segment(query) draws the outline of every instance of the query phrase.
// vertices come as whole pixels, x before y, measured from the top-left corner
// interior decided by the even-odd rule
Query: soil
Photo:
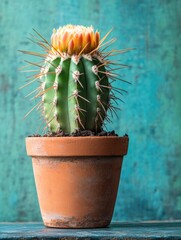
[[[118,136],[118,134],[116,134],[114,130],[112,131],[107,132],[103,130],[102,131],[97,133],[89,130],[81,130],[83,131],[78,130],[76,131],[71,134],[66,133],[63,131],[61,131],[57,133],[52,133],[50,132],[43,135],[35,134],[28,137],[67,137],[72,136],[70,137],[89,136]],[[128,135],[126,134],[125,134],[126,136]]]

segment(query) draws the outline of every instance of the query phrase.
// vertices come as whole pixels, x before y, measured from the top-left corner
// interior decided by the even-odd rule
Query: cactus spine
[[[114,52],[110,52],[103,54],[100,50],[101,47],[107,44],[111,44],[114,40],[114,39],[103,44],[103,42],[109,33],[100,41],[100,34],[91,27],[67,25],[54,31],[51,38],[51,44],[43,38],[40,34],[35,31],[37,33],[41,40],[37,42],[37,37],[35,37],[36,42],[47,54],[38,54],[38,53],[22,51],[23,53],[35,55],[44,59],[44,64],[41,68],[40,74],[35,74],[33,78],[40,78],[42,82],[41,85],[41,89],[35,97],[41,97],[43,114],[46,120],[47,125],[52,132],[58,132],[61,130],[70,134],[76,130],[90,130],[98,132],[101,130],[104,121],[107,117],[107,113],[108,109],[115,111],[114,107],[110,104],[112,99],[116,101],[115,95],[111,93],[112,87],[109,81],[109,78],[114,80],[120,76],[106,69],[111,63],[106,57],[111,55]],[[121,94],[126,91],[120,89],[116,90]],[[114,63],[114,65],[118,65],[121,69],[124,65]],[[40,64],[30,63],[32,65],[40,67]],[[115,54],[120,53],[120,51],[115,51]]]

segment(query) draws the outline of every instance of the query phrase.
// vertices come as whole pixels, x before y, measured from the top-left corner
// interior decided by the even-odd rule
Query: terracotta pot
[[[128,144],[128,137],[111,137],[30,137],[26,139],[27,154],[32,157],[33,167],[37,191],[42,217],[45,225],[49,227],[66,228],[84,228],[105,227],[109,225],[111,220],[114,208],[118,187],[123,157],[127,152]]]

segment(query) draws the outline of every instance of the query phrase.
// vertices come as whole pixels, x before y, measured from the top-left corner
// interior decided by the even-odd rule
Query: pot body
[[[112,217],[117,193],[123,157],[127,150],[126,146],[122,147],[122,152],[124,147],[124,153],[110,156],[102,156],[103,152],[99,155],[96,151],[94,156],[86,156],[85,153],[81,155],[81,144],[79,144],[80,152],[75,154],[78,156],[73,156],[72,150],[76,153],[77,149],[71,150],[65,154],[65,152],[59,156],[55,152],[55,148],[53,153],[48,152],[49,150],[45,153],[46,145],[48,144],[47,150],[50,146],[51,139],[42,143],[41,140],[44,141],[44,138],[36,138],[33,146],[33,138],[27,138],[27,151],[32,157],[33,167],[37,191],[41,213],[45,225],[49,227],[66,228],[86,228],[105,227],[110,224]],[[37,149],[36,141],[39,141],[39,152]],[[104,145],[108,148],[114,147],[109,144]],[[60,146],[62,138],[58,138]],[[90,142],[84,136],[84,141]],[[124,144],[128,144],[128,137]],[[75,137],[72,141],[76,141]],[[91,146],[91,142],[87,148]],[[86,149],[82,149],[83,153]],[[34,155],[31,151],[35,151]],[[68,138],[63,140],[68,141]],[[43,149],[44,153],[41,152]]]

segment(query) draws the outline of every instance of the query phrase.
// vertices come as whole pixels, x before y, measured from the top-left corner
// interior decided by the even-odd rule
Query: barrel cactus
[[[119,51],[114,50],[106,52],[106,48],[114,41],[114,39],[104,42],[109,33],[101,40],[99,31],[94,31],[92,26],[90,27],[67,25],[53,31],[50,43],[37,32],[35,37],[33,34],[33,41],[43,48],[46,53],[42,54],[33,52],[21,51],[26,54],[32,54],[44,59],[42,65],[36,63],[28,62],[30,65],[34,65],[40,68],[40,73],[33,75],[34,79],[30,83],[40,78],[41,86],[35,94],[35,98],[40,97],[41,101],[34,108],[42,109],[44,117],[46,121],[46,125],[53,134],[62,130],[69,134],[77,130],[89,130],[97,132],[101,131],[104,121],[109,119],[107,111],[116,112],[117,109],[113,106],[112,102],[118,99],[114,94],[113,90],[120,94],[127,91],[119,88],[113,89],[111,82],[118,79],[123,80],[114,71],[110,66],[112,64],[121,68],[126,66],[107,59],[112,55],[121,53],[130,49]],[[104,51],[100,50],[104,47]]]

